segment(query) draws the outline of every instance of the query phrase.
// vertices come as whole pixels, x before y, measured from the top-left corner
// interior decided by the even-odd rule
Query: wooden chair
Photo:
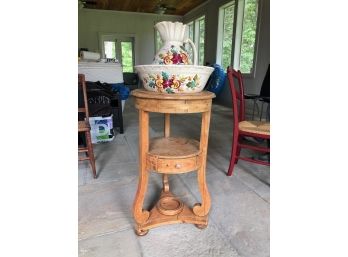
[[[264,165],[270,165],[269,161],[258,160],[248,157],[244,157],[240,156],[241,148],[245,148],[256,151],[266,153],[270,152],[269,146],[265,147],[260,144],[249,144],[243,141],[244,137],[249,137],[268,140],[267,142],[269,143],[270,137],[270,122],[252,121],[245,120],[245,109],[244,88],[242,75],[240,71],[237,71],[230,67],[228,67],[227,71],[227,75],[231,91],[233,110],[233,118],[234,122],[233,131],[233,139],[231,156],[228,170],[227,175],[230,176],[232,175],[234,166],[238,161],[239,159],[242,160]],[[235,81],[237,82],[238,86],[236,87]],[[259,142],[259,140],[255,140],[255,142]]]
[[[78,74],[78,82],[79,90],[82,89],[83,99],[83,106],[79,106],[78,111],[80,115],[80,113],[84,114],[82,118],[82,120],[78,119],[78,132],[80,133],[84,133],[86,141],[86,146],[84,147],[79,147],[78,150],[79,153],[82,152],[86,153],[86,157],[79,157],[79,161],[85,160],[89,160],[92,168],[94,178],[96,178],[96,172],[95,159],[93,151],[91,136],[90,131],[91,130],[89,122],[89,113],[87,99],[87,92],[85,78],[84,74]]]

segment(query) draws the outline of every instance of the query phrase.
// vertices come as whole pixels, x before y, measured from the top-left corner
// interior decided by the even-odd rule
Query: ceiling
[[[79,0],[84,3],[84,8],[91,9],[111,10],[122,11],[135,12],[152,13],[163,14],[180,15],[180,16],[184,15],[191,10],[205,2],[209,0]]]

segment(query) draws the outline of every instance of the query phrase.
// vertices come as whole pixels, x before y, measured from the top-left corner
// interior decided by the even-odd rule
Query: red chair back
[[[227,75],[231,92],[233,109],[234,124],[237,125],[241,121],[245,120],[245,110],[244,91],[244,87],[242,75],[240,71],[239,70],[237,71],[230,67],[228,67],[227,71]]]

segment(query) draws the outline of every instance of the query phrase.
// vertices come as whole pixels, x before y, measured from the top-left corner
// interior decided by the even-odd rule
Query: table
[[[135,106],[139,111],[139,176],[138,187],[133,206],[133,213],[136,224],[135,233],[140,236],[147,234],[149,229],[168,224],[183,223],[190,223],[201,229],[207,227],[208,223],[208,215],[211,205],[211,200],[206,181],[206,164],[208,140],[212,100],[216,94],[206,91],[189,94],[167,94],[148,91],[141,89],[136,89],[131,93],[135,98]],[[198,185],[201,195],[202,203],[196,203],[191,209],[187,206],[179,199],[174,196],[170,191],[168,175],[173,174],[180,174],[197,170]],[[172,137],[170,134],[170,114],[174,114],[196,113],[202,113],[202,117],[200,138],[199,142],[193,139],[178,137]],[[150,171],[156,172],[162,174],[163,188],[158,203],[150,210],[143,210],[143,203],[147,189],[148,179]],[[149,138],[149,112],[164,113],[164,137],[154,138]]]

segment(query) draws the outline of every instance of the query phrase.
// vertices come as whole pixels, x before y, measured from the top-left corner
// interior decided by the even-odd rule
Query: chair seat
[[[88,131],[90,130],[90,126],[89,122],[85,121],[78,121],[78,130],[79,132]]]
[[[240,122],[239,123],[239,130],[241,131],[260,134],[266,135],[270,135],[270,124],[269,122],[255,121],[242,121]]]

